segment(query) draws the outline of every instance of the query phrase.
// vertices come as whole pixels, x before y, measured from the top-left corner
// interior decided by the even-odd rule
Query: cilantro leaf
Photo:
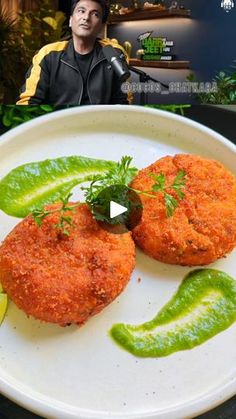
[[[74,211],[76,206],[80,205],[80,203],[73,205],[68,205],[69,200],[73,193],[69,193],[66,197],[61,197],[61,204],[62,202],[61,208],[59,208],[51,210],[37,209],[33,210],[32,215],[36,223],[39,227],[41,227],[44,219],[50,214],[57,213],[59,212],[60,215],[59,222],[52,227],[59,229],[57,230],[59,230],[65,235],[69,236],[69,232],[66,227],[66,225],[68,225],[73,228],[73,222],[72,217],[68,216],[64,216],[65,212],[72,211]]]
[[[155,182],[152,186],[152,191],[157,192],[162,192],[164,197],[166,209],[167,217],[169,217],[173,215],[174,211],[177,207],[178,206],[178,202],[171,193],[167,193],[166,190],[166,181],[165,174],[161,173],[157,175],[153,173],[150,173],[150,175],[155,181]],[[173,190],[177,195],[180,201],[183,199],[185,195],[182,189],[185,185],[186,182],[185,177],[185,172],[181,169],[177,174],[173,182],[169,188],[167,189],[169,190]]]
[[[109,217],[106,216],[107,212],[106,210],[109,205],[111,200],[114,200],[127,207],[129,205],[129,201],[128,197],[123,191],[122,187],[127,187],[137,173],[138,170],[134,167],[130,167],[132,161],[132,157],[127,156],[123,156],[116,166],[110,169],[104,174],[94,176],[89,186],[80,188],[84,191],[85,201],[90,207],[92,211],[95,218],[99,221],[106,221],[110,223],[117,223],[117,219],[113,220]],[[116,185],[116,188],[106,189]],[[104,216],[102,214],[104,208]],[[102,191],[102,196],[100,195]],[[96,209],[99,208],[99,211]]]
[[[177,208],[178,204],[177,200],[171,195],[165,192],[164,195],[165,202],[167,214],[168,217],[171,217],[173,214],[175,209]]]
[[[154,186],[153,184],[152,189],[155,193],[156,192],[164,191],[165,187],[165,175],[162,173],[161,173],[158,175],[156,175],[152,173],[150,173],[150,175],[155,181]]]

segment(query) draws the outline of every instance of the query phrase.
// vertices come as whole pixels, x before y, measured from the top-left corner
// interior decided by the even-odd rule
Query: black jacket
[[[26,75],[26,81],[20,92],[20,97],[16,105],[44,104],[59,105],[80,105],[83,92],[83,81],[82,76],[76,62],[72,38],[68,41],[62,41],[44,46],[33,58],[33,63]],[[108,63],[102,51],[103,46],[111,44],[110,40],[98,40],[95,44],[94,53],[87,81],[87,88],[88,94],[91,104],[127,104],[127,94],[122,93],[120,82]],[[117,43],[112,46],[121,48]]]

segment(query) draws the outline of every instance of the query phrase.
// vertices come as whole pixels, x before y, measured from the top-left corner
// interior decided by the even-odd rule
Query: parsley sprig
[[[150,173],[150,175],[155,181],[155,182],[152,187],[152,191],[157,192],[163,192],[166,207],[167,217],[171,217],[173,214],[178,205],[178,200],[171,194],[166,191],[167,187],[166,186],[166,181],[165,174],[161,173],[157,175],[153,173]],[[181,169],[177,174],[175,178],[173,183],[168,187],[168,190],[172,189],[177,195],[180,201],[183,199],[185,195],[182,189],[185,185],[186,182],[185,177],[185,172]]]
[[[42,225],[44,219],[49,215],[55,213],[59,213],[60,215],[58,223],[53,225],[53,227],[57,229],[63,234],[67,236],[69,236],[68,226],[72,227],[73,229],[73,221],[71,216],[69,215],[65,215],[65,213],[69,211],[73,211],[74,213],[75,208],[82,204],[78,203],[77,203],[73,205],[68,205],[70,197],[72,196],[72,193],[70,193],[65,197],[61,197],[60,203],[61,202],[62,203],[61,207],[51,210],[40,209],[36,209],[32,211],[32,216],[39,227]]]
[[[139,170],[135,167],[131,167],[132,157],[128,156],[123,156],[116,166],[110,169],[104,174],[95,175],[92,180],[89,186],[80,188],[84,191],[85,201],[89,206],[94,216],[97,221],[107,222],[111,224],[123,223],[128,216],[131,205],[128,193],[128,186]],[[110,202],[111,200],[115,201],[128,208],[128,212],[119,216],[112,220],[109,215]]]
[[[120,162],[118,162],[116,166],[112,168],[102,175],[103,174],[94,175],[90,184],[88,187],[80,187],[84,191],[85,201],[91,207],[97,204],[97,199],[99,194],[106,188],[116,185],[128,186],[137,173],[138,169],[134,167],[130,167],[132,161],[132,157],[127,156],[123,156]]]

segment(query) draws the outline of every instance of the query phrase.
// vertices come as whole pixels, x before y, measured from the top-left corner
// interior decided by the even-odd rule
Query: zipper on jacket
[[[75,67],[72,65],[68,63],[62,59],[60,59],[61,62],[75,70],[80,74],[82,81],[82,86],[81,93],[79,99],[79,103],[78,103],[80,106],[82,98],[83,94],[84,87],[83,78],[80,72],[79,68]]]
[[[94,64],[93,67],[90,68],[89,73],[87,79],[87,91],[90,102],[92,104],[91,96],[90,95],[88,86],[89,80],[90,75],[92,71],[97,65],[106,60],[105,56],[104,58],[101,59]],[[60,59],[60,61],[78,72],[83,80],[82,76],[79,69],[68,63],[62,59]],[[83,82],[82,84],[82,92],[79,99],[79,105],[80,105],[82,98],[84,87]]]
[[[101,59],[94,64],[93,67],[90,68],[89,73],[87,79],[87,91],[90,102],[92,104],[91,98],[90,96],[88,87],[89,79],[91,73],[94,68],[103,61],[107,60],[106,59],[105,57]]]

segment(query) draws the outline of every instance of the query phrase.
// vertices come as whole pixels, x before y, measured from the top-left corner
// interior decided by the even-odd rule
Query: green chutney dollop
[[[162,357],[178,351],[190,349],[201,344],[227,328],[236,320],[236,281],[227,274],[221,271],[213,269],[199,269],[190,272],[184,279],[173,297],[160,311],[151,321],[135,326],[121,323],[113,325],[110,331],[112,338],[123,348],[136,356],[143,357]]]

